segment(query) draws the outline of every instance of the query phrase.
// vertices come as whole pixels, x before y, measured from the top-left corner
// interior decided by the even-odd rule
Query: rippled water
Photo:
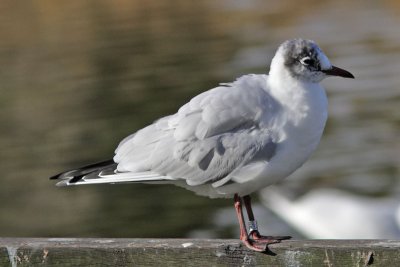
[[[285,186],[301,191],[321,186],[337,187],[359,193],[377,196],[399,193],[399,189],[400,67],[400,5],[395,1],[365,1],[354,3],[346,1],[307,1],[301,5],[288,1],[225,1],[176,1],[172,4],[160,1],[146,1],[38,2],[23,5],[13,1],[3,1],[0,5],[0,63],[0,144],[2,148],[0,158],[2,172],[0,191],[0,236],[97,236],[120,237],[183,237],[198,229],[213,229],[213,214],[218,208],[231,206],[230,200],[209,200],[171,186],[126,185],[122,186],[93,186],[58,189],[46,178],[59,171],[111,157],[120,139],[160,117],[173,112],[196,94],[246,73],[265,73],[277,46],[286,39],[300,37],[316,40],[334,64],[349,70],[356,76],[356,80],[329,79],[323,82],[329,95],[330,117],[324,137],[318,150],[306,165],[285,182]],[[220,230],[219,236],[232,237],[236,231]]]

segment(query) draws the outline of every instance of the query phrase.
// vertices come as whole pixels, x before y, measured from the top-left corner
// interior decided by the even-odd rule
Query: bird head
[[[280,46],[273,61],[273,65],[270,67],[272,72],[274,67],[280,69],[284,68],[288,72],[290,76],[303,81],[317,83],[329,76],[338,76],[346,78],[355,78],[350,72],[332,65],[327,57],[314,41],[301,39],[293,39],[285,42]],[[273,66],[277,64],[282,66]]]

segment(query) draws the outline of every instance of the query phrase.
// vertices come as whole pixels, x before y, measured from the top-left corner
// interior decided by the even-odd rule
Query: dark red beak
[[[335,66],[332,66],[332,68],[327,70],[322,70],[322,72],[328,75],[334,76],[338,76],[346,78],[355,78],[354,75],[347,71],[343,69],[339,68]]]

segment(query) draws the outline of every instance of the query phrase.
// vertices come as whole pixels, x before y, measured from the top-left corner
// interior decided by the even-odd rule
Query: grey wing
[[[243,76],[233,83],[215,88],[197,96],[179,110],[177,114],[163,118],[122,141],[116,151],[114,160],[118,165],[117,172],[150,172],[165,176],[169,179],[185,179],[188,185],[194,186],[212,182],[214,186],[221,186],[229,181],[232,173],[236,170],[252,162],[264,162],[269,160],[275,152],[276,146],[271,131],[264,125],[266,120],[270,115],[274,101],[266,91],[266,76],[262,75]]]

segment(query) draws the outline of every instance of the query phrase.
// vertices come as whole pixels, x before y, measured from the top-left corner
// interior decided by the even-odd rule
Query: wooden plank
[[[270,246],[271,255],[253,252],[244,247],[238,240],[198,239],[128,239],[46,238],[0,238],[0,266],[83,266],[87,265],[96,266],[330,266],[400,266],[400,241],[388,240],[292,240]]]

